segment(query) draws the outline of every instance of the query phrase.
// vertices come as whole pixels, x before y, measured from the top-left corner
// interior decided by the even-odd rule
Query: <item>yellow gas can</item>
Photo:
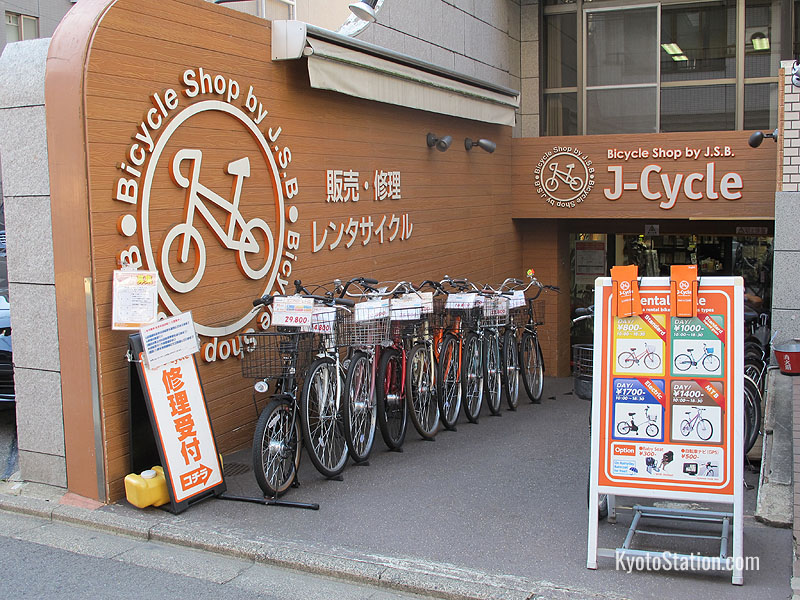
[[[155,465],[152,469],[143,471],[141,474],[130,474],[126,476],[124,481],[127,500],[133,505],[140,508],[144,508],[148,506],[160,506],[170,501],[163,468]]]

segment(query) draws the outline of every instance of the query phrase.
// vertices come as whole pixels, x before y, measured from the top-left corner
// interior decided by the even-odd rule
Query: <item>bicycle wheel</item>
[[[649,353],[645,355],[644,361],[645,367],[651,370],[655,370],[659,368],[661,364],[661,359],[657,354],[653,353]]]
[[[342,407],[345,439],[351,458],[356,462],[363,462],[367,460],[373,445],[376,426],[377,409],[373,394],[372,367],[369,357],[365,352],[357,351],[352,355],[347,371],[342,398]]]
[[[758,388],[759,391],[763,396],[765,379],[763,376],[766,370],[766,363],[760,358],[746,356],[744,362],[744,375],[752,380]]]
[[[718,371],[721,365],[720,360],[716,355],[710,354],[706,354],[703,359],[701,363],[704,369],[711,373],[714,373]]]
[[[389,448],[393,450],[400,448],[404,442],[407,426],[406,398],[403,387],[403,362],[401,352],[393,347],[383,351],[377,368],[376,380],[377,420],[384,441]]]
[[[659,434],[659,429],[657,425],[653,423],[649,423],[646,428],[645,431],[648,436],[653,438],[658,436]]]
[[[442,342],[437,369],[437,400],[439,407],[441,421],[446,429],[454,430],[461,407],[460,362],[459,340],[452,334],[447,334]]]
[[[629,423],[625,421],[623,421],[618,423],[617,428],[617,432],[621,435],[626,435],[630,432],[631,428]]]
[[[284,493],[295,480],[300,460],[300,432],[299,417],[296,413],[293,401],[286,398],[273,398],[261,412],[257,422],[253,439],[253,465],[256,481],[266,497],[274,498]]]
[[[482,345],[477,335],[473,333],[469,333],[464,337],[461,367],[462,376],[461,380],[464,412],[470,422],[477,423],[481,408],[483,393],[482,368]]]
[[[631,368],[636,362],[636,358],[631,351],[621,353],[618,358],[618,363],[620,367],[625,368]]]
[[[436,398],[436,392],[434,384],[434,366],[430,350],[424,343],[413,346],[407,358],[406,383],[406,401],[410,420],[419,434],[423,439],[430,440],[434,439],[439,427],[439,408]]]
[[[520,347],[520,368],[525,389],[530,399],[534,403],[540,403],[543,390],[543,362],[540,348],[537,336],[529,331],[524,331]]]
[[[683,437],[688,437],[692,430],[692,426],[688,420],[684,419],[680,425],[680,432]]]
[[[762,416],[761,405],[762,397],[757,384],[749,377],[745,376],[743,380],[744,382],[744,406],[745,422],[744,451],[746,455],[755,444],[760,433],[760,429],[762,424]]]
[[[510,410],[516,410],[519,402],[519,358],[516,337],[511,330],[507,330],[504,334],[501,352],[501,380],[504,393]]]
[[[301,421],[304,443],[313,464],[321,474],[327,477],[335,477],[343,471],[347,458],[347,447],[343,429],[341,412],[337,407],[337,389],[341,390],[341,379],[337,371],[337,366],[331,357],[322,357],[313,361],[307,372],[301,397]]]
[[[677,370],[681,371],[685,371],[691,367],[693,362],[690,356],[686,354],[679,354],[674,361],[674,365]]]
[[[713,434],[713,426],[711,422],[707,419],[700,419],[697,424],[697,433],[700,438],[705,441],[709,440]]]
[[[492,415],[499,415],[500,411],[502,388],[501,377],[499,339],[497,332],[492,331],[487,333],[484,339],[482,360],[484,388],[488,409]]]

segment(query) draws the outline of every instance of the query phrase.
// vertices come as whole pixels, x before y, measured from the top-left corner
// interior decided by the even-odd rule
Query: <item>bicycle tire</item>
[[[692,426],[688,420],[685,419],[681,421],[680,428],[680,432],[683,437],[687,437],[691,434],[692,430]]]
[[[757,384],[750,377],[744,376],[744,404],[745,424],[744,451],[746,455],[754,446],[758,438],[762,424],[762,412],[761,408],[762,396]]]
[[[512,330],[507,330],[503,336],[501,352],[501,379],[503,390],[509,409],[514,412],[517,409],[519,401],[519,355],[516,337]]]
[[[627,435],[630,431],[631,430],[630,425],[627,421],[622,421],[618,423],[617,428],[616,427],[617,431],[620,435]]]
[[[428,440],[433,440],[438,432],[439,428],[439,409],[436,392],[434,373],[435,366],[433,362],[430,349],[426,344],[421,343],[413,346],[407,357],[406,384],[406,401],[409,417],[414,427],[422,438]]]
[[[254,431],[252,451],[255,478],[265,497],[275,498],[283,494],[295,481],[300,461],[300,420],[292,400],[285,398],[273,398],[261,412]]]
[[[460,380],[460,360],[459,339],[454,335],[448,332],[442,341],[437,368],[437,400],[439,407],[441,424],[447,429],[451,430],[455,429],[461,407],[462,398]]]
[[[532,403],[540,403],[543,390],[543,376],[544,370],[541,349],[538,342],[538,337],[530,331],[525,331],[523,334],[519,352],[520,362],[520,368],[522,375],[522,380],[526,391]]]
[[[716,356],[712,354],[707,354],[703,358],[701,362],[704,369],[710,373],[714,373],[718,371],[721,365],[720,359]],[[706,362],[710,365],[714,365],[714,368],[707,366]]]
[[[394,450],[401,448],[405,439],[407,427],[407,419],[406,398],[403,377],[403,360],[401,351],[394,348],[389,348],[382,351],[376,374],[376,380],[377,420],[382,437],[388,448]]]
[[[674,361],[674,365],[677,371],[686,371],[692,366],[693,362],[692,358],[686,354],[680,354],[675,357]]]
[[[632,367],[636,362],[636,358],[634,354],[630,351],[626,351],[619,355],[618,359],[618,363],[621,368],[627,369]]]
[[[699,419],[696,428],[697,434],[700,439],[704,441],[708,441],[713,435],[713,425],[710,420],[706,419]]]
[[[330,357],[322,357],[312,361],[305,378],[301,398],[301,425],[304,444],[311,460],[317,470],[324,476],[329,478],[338,476],[344,470],[348,455],[342,419],[342,412],[336,406],[336,394],[342,383],[334,360]]]
[[[657,370],[661,365],[661,359],[657,354],[653,353],[649,353],[645,355],[644,360],[645,367],[651,370]]]
[[[646,433],[649,437],[654,438],[658,436],[659,434],[659,429],[657,425],[653,423],[650,423],[646,426],[645,431]]]
[[[461,379],[464,414],[470,422],[477,424],[483,399],[482,346],[478,337],[475,333],[469,333],[464,337],[463,346],[463,351],[461,359]]]
[[[374,395],[375,389],[372,379],[372,365],[369,357],[365,352],[356,351],[351,358],[346,374],[342,397],[342,407],[344,430],[349,456],[357,463],[366,461],[373,447],[377,420],[377,408]]]
[[[746,355],[744,362],[744,375],[752,380],[758,388],[759,392],[763,395],[765,382],[766,364],[762,359],[754,357],[747,357]]]
[[[492,415],[500,415],[500,411],[502,391],[500,359],[499,336],[497,332],[492,331],[487,333],[482,346],[483,353],[482,360],[482,365],[484,389],[484,393],[487,407]]]

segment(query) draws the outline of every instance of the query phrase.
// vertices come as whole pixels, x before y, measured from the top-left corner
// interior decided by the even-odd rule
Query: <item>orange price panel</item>
[[[672,318],[670,332],[672,341],[671,346],[672,350],[671,373],[673,377],[702,377],[719,378],[724,376],[724,360],[725,320],[722,315],[706,315],[696,318]]]
[[[613,332],[614,338],[613,342],[614,352],[613,371],[615,375],[628,376],[663,376],[665,372],[665,344],[667,336],[666,321],[666,316],[662,314],[644,314],[644,315],[614,319]]]

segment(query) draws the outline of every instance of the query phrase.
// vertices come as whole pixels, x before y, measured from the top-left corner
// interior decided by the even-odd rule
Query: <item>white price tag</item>
[[[419,320],[421,318],[422,304],[422,299],[416,294],[407,294],[399,298],[391,299],[391,319],[394,321]]]
[[[311,330],[316,333],[329,334],[333,332],[336,315],[336,308],[331,306],[321,306],[315,305],[313,310],[312,319],[312,325]]]
[[[273,301],[272,308],[272,325],[279,326],[286,326],[299,327],[306,332],[311,330],[313,307],[313,299],[296,296],[276,296]]]
[[[462,309],[460,310],[472,308],[476,305],[477,295],[473,293],[459,293],[455,294],[449,294],[444,308],[452,310]]]
[[[504,316],[508,314],[508,302],[505,298],[500,297],[487,299],[484,301],[483,311],[484,316]]]
[[[421,292],[417,294],[420,298],[422,303],[421,308],[421,314],[429,314],[433,312],[433,292]]]
[[[524,291],[520,290],[516,290],[511,294],[509,302],[509,308],[516,308],[520,307],[525,306],[525,300]]]
[[[374,300],[358,303],[355,307],[355,321],[360,322],[379,319],[384,319],[389,317],[390,307],[389,299],[382,299],[380,300]]]

